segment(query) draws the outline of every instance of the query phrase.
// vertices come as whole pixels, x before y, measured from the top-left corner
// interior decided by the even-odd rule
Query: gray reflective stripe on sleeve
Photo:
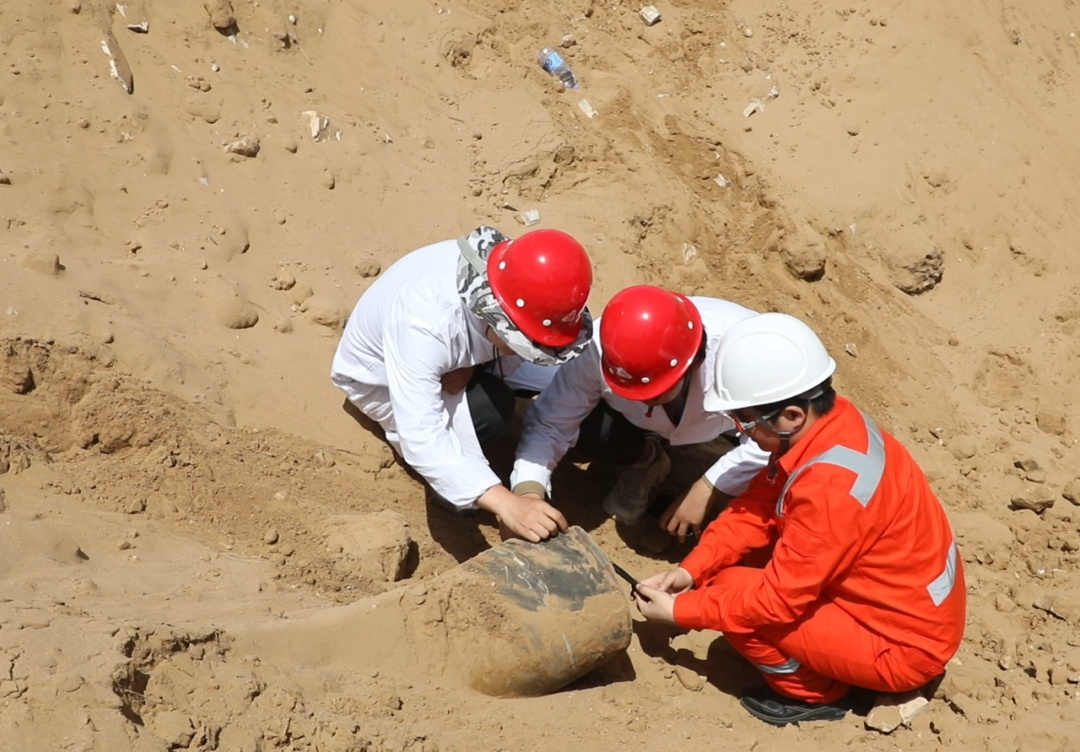
[[[870,418],[860,411],[868,433],[868,450],[863,453],[845,446],[835,446],[810,460],[795,471],[786,482],[777,500],[776,512],[777,516],[783,516],[784,500],[790,487],[801,474],[814,464],[825,463],[847,469],[857,476],[849,493],[863,506],[867,506],[879,486],[885,468],[885,453],[883,437],[880,430]]]
[[[955,584],[958,558],[958,550],[957,545],[954,540],[948,548],[945,567],[944,571],[926,587],[935,606],[940,606],[953,590]]]
[[[760,664],[754,664],[759,671],[769,674],[794,674],[801,666],[800,662],[793,658],[786,661],[786,662],[777,666],[773,666]]]

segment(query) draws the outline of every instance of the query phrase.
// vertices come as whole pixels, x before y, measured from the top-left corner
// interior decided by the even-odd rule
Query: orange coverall
[[[961,642],[965,624],[966,590],[960,558],[946,514],[914,459],[894,437],[882,431],[849,401],[838,396],[834,408],[811,425],[806,434],[775,462],[773,477],[764,469],[707,529],[681,565],[694,578],[695,588],[675,597],[674,619],[683,628],[721,630],[735,649],[755,665],[778,694],[814,703],[831,703],[844,696],[852,685],[885,692],[911,691],[941,674]],[[763,569],[736,566],[749,551],[775,544],[771,559]]]

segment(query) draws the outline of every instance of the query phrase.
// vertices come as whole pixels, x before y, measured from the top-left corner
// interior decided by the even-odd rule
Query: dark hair
[[[819,415],[824,415],[831,411],[835,405],[836,393],[831,384],[831,376],[819,385],[799,395],[766,405],[758,406],[754,408],[760,415],[773,415],[790,406],[796,406],[806,409],[811,408]]]

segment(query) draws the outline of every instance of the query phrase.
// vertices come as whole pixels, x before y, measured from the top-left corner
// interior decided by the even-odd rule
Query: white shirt
[[[466,307],[456,288],[456,272],[459,250],[455,240],[446,240],[412,251],[389,267],[361,296],[347,323],[332,364],[331,379],[365,413],[379,421],[405,461],[430,483],[434,491],[457,507],[469,507],[488,489],[501,483],[479,448],[465,401],[460,394],[452,397],[443,392],[439,377],[452,370],[495,360],[496,350],[486,338],[486,325]],[[507,374],[522,364],[520,357],[502,358]]]
[[[706,336],[706,358],[694,373],[680,423],[674,426],[663,407],[654,408],[650,417],[648,405],[616,395],[607,384],[602,374],[598,320],[590,345],[581,356],[561,366],[551,383],[539,396],[527,412],[511,479],[511,486],[526,481],[540,481],[551,494],[550,480],[552,471],[568,450],[577,441],[580,425],[602,399],[636,426],[664,437],[674,446],[709,442],[721,435],[735,430],[734,422],[724,414],[704,411],[704,392],[714,379],[716,356],[721,336],[731,325],[756,313],[732,302],[709,298],[691,297],[700,313]],[[767,464],[769,455],[744,435],[737,447],[723,455],[705,474],[705,479],[718,491],[734,496],[742,492],[756,473]]]

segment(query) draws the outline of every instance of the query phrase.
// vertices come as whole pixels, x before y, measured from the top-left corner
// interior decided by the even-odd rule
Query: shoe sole
[[[818,707],[808,708],[798,713],[781,717],[770,713],[763,709],[753,706],[742,700],[741,705],[752,715],[767,724],[779,727],[795,723],[814,721],[833,721],[842,720],[847,714],[846,710],[834,707]]]

